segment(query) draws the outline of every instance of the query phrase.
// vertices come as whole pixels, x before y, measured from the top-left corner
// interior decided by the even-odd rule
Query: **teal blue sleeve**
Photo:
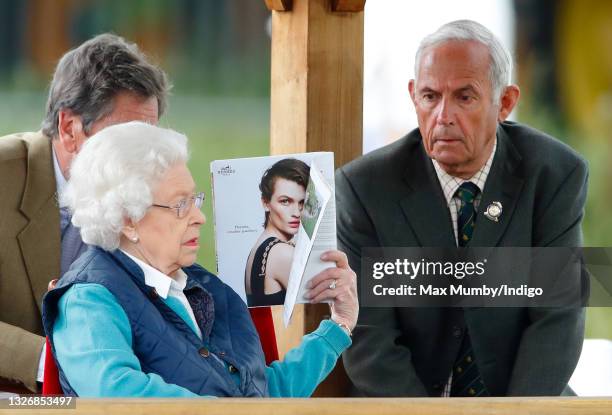
[[[61,298],[58,305],[58,316],[54,324],[53,341],[58,362],[76,393],[82,397],[200,397],[190,391],[177,385],[166,383],[159,375],[142,373],[139,361],[133,352],[131,328],[127,316],[110,291],[98,284],[79,284],[71,287]]]
[[[276,361],[266,368],[267,381],[270,397],[309,397],[314,391],[320,382],[324,380],[334,367],[341,353],[351,345],[351,339],[337,324],[329,320],[323,320],[315,331],[303,337],[301,344],[287,353],[282,361]]]

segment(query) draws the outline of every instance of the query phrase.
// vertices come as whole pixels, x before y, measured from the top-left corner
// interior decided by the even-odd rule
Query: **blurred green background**
[[[216,270],[215,261],[209,163],[216,159],[267,155],[269,144],[270,39],[266,29],[269,13],[263,1],[171,0],[26,0],[22,1],[0,1],[0,135],[16,132],[38,130],[45,110],[47,87],[57,61],[67,50],[100,33],[111,31],[133,41],[167,72],[174,86],[167,111],[160,121],[160,125],[181,131],[189,137],[191,155],[190,166],[197,184],[208,195],[203,209],[209,223],[202,229],[203,242],[198,261],[211,270]]]
[[[191,169],[200,188],[210,195],[209,163],[214,159],[268,155],[269,138],[270,40],[267,29],[269,14],[262,0],[16,0],[0,2],[0,135],[21,131],[38,130],[43,116],[47,86],[57,60],[65,51],[98,33],[112,31],[138,43],[142,49],[166,70],[175,86],[168,111],[159,124],[187,133],[191,144]],[[522,92],[516,118],[565,141],[584,155],[590,166],[590,186],[584,228],[585,246],[612,246],[612,162],[612,2],[595,0],[514,0],[517,76]],[[612,309],[593,308],[588,310],[587,336],[612,338]],[[203,241],[199,261],[209,269],[216,270],[215,261],[211,202],[209,196],[203,208],[209,223],[203,230]]]

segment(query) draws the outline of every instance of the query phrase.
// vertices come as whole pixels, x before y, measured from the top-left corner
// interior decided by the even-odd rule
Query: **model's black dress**
[[[284,289],[272,294],[264,294],[264,285],[267,261],[269,253],[273,246],[279,243],[286,243],[276,237],[270,237],[262,242],[255,252],[252,265],[250,278],[251,294],[247,295],[248,306],[282,305],[285,299],[286,290]]]

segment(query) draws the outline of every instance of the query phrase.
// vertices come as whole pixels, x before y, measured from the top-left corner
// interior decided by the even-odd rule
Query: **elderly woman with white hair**
[[[350,333],[356,323],[358,308],[355,277],[344,254],[338,251],[329,251],[321,258],[337,264],[314,277],[310,295],[313,302],[331,301],[331,319],[322,321],[318,329],[304,337],[300,346],[287,353],[283,361],[277,361],[266,367],[259,339],[245,304],[235,292],[211,273],[194,263],[199,246],[200,230],[206,219],[200,210],[205,195],[195,191],[195,184],[186,164],[188,154],[186,137],[179,133],[138,122],[110,126],[88,140],[71,167],[71,177],[62,198],[73,212],[72,223],[81,229],[82,240],[91,246],[43,299],[43,321],[60,374],[60,384],[66,394],[93,397],[116,396],[183,397],[210,396],[309,396],[332,369],[341,353],[351,344]]]

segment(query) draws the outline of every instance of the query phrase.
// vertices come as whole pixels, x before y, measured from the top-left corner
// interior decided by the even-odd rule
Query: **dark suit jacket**
[[[49,138],[39,132],[12,135],[0,138],[0,369],[0,377],[23,384],[31,390],[36,390],[36,376],[40,354],[44,341],[41,320],[41,301],[50,280],[59,276],[60,268],[60,233],[59,210],[55,195],[56,185]]]
[[[477,362],[486,386],[492,395],[562,395],[579,358],[584,334],[584,310],[579,308],[471,308],[368,308],[362,307],[352,346],[344,355],[344,364],[357,393],[368,396],[440,396],[458,351],[463,331],[468,328]],[[482,196],[481,207],[500,200],[504,211],[498,222],[477,219],[470,246],[561,246],[578,247],[582,242],[580,225],[583,216],[587,187],[587,167],[585,161],[574,151],[554,138],[517,123],[506,122],[499,125],[497,151]],[[432,163],[424,151],[419,130],[414,130],[399,141],[359,158],[336,171],[336,187],[339,248],[347,253],[351,267],[360,275],[361,247],[389,246],[452,247],[455,243],[450,214]]]

